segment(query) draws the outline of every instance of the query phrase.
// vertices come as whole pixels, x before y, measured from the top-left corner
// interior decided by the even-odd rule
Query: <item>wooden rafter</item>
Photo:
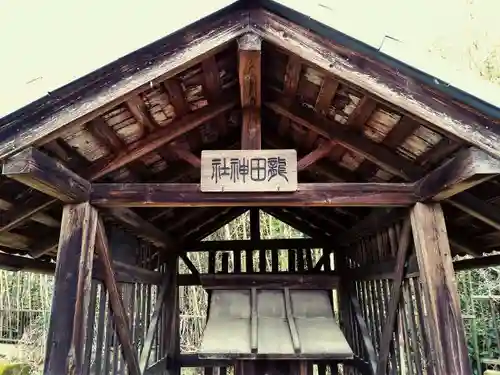
[[[34,116],[30,120],[30,126],[26,126],[26,122],[22,122],[22,130],[15,127],[6,127],[0,134],[0,160],[18,152],[22,149],[34,144],[40,145],[55,139],[60,136],[63,131],[83,125],[94,118],[107,112],[117,105],[130,99],[144,91],[152,85],[160,83],[202,60],[205,56],[248,31],[248,12],[242,12],[219,18],[200,26],[189,27],[173,35],[168,44],[169,54],[162,50],[162,54],[151,64],[151,58],[147,59],[146,65],[139,69],[136,65],[127,78],[110,84],[107,77],[103,78],[102,89],[89,96],[77,97],[82,95],[81,91],[75,94],[75,103],[53,116]]]
[[[365,124],[368,119],[369,119],[373,112],[376,108],[377,103],[373,99],[366,95],[360,100],[360,101],[357,105],[352,113],[348,117],[346,124],[347,125],[355,128],[362,132]]]
[[[239,68],[240,97],[242,108],[242,138],[241,143],[242,149],[261,149],[261,45],[261,39],[255,34],[247,33],[238,40],[239,54],[238,58]]]
[[[347,49],[317,35],[305,28],[290,22],[265,10],[255,10],[250,15],[253,31],[269,42],[276,45],[331,74],[346,82],[352,82],[366,92],[375,94],[380,102],[391,107],[395,106],[415,119],[463,140],[495,156],[500,158],[500,151],[497,145],[500,143],[500,135],[491,128],[486,127],[477,120],[474,115],[465,113],[457,104],[444,101],[429,89],[422,89],[418,82],[408,76],[403,78],[395,72],[386,72],[380,68],[374,60],[358,54],[354,55],[352,60],[345,56]],[[411,101],[406,98],[413,97]]]
[[[298,107],[288,110],[283,107],[280,103],[270,102],[265,105],[277,113],[288,118],[293,122],[311,130],[328,139],[342,144],[345,148],[349,149],[359,154],[388,171],[407,180],[414,180],[422,176],[417,166],[405,159],[398,156],[394,153],[386,148],[354,132],[350,131],[340,124],[337,124],[319,115],[313,111]]]

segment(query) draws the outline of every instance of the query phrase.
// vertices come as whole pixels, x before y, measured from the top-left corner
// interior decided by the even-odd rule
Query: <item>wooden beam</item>
[[[162,146],[172,141],[178,137],[194,129],[230,109],[236,105],[236,100],[229,98],[225,99],[221,98],[222,104],[216,105],[210,105],[182,117],[167,126],[160,128],[142,139],[130,145],[126,148],[118,155],[112,155],[98,160],[91,168],[88,173],[91,180],[95,180],[124,166],[131,162],[140,158]]]
[[[500,158],[500,135],[490,126],[485,126],[472,111],[468,112],[456,102],[443,100],[435,92],[434,88],[423,85],[411,77],[403,75],[394,69],[381,68],[381,64],[372,58],[348,49],[332,40],[324,38],[303,27],[286,20],[270,12],[262,10],[254,10],[250,16],[250,22],[254,31],[266,41],[278,46],[329,73],[342,81],[351,83],[365,92],[377,94],[377,100],[389,106],[399,108],[406,114],[431,126],[454,136],[485,151],[494,156]],[[407,100],[410,96],[414,100]]]
[[[500,160],[494,158],[488,154],[476,148],[469,148],[458,153],[455,157],[431,172],[417,183],[416,192],[421,201],[431,199],[437,201],[445,199],[459,193],[500,174]]]
[[[470,374],[470,365],[458,294],[455,279],[451,255],[443,213],[439,204],[430,204],[416,203],[411,212],[411,221],[416,252],[422,283],[422,288],[426,303],[427,316],[426,333],[431,346],[431,357],[435,366],[434,373],[465,375]]]
[[[3,165],[2,174],[43,193],[67,203],[77,203],[87,200],[90,189],[90,183],[67,168],[61,163],[53,159],[32,147],[30,147],[6,160]]]
[[[260,250],[258,249],[270,250],[303,248],[313,249],[331,246],[331,241],[326,241],[321,239],[307,238],[300,238],[295,239],[261,239],[257,241],[247,240],[234,240],[212,241],[201,241],[197,243],[183,245],[187,252],[221,251],[236,250]]]
[[[185,28],[173,34],[165,39],[164,46],[156,56],[143,57],[136,61],[127,61],[124,66],[118,67],[114,70],[121,73],[113,76],[110,83],[110,74],[103,74],[99,81],[94,82],[95,86],[102,88],[89,95],[83,95],[82,90],[76,91],[73,96],[74,102],[69,107],[65,107],[53,114],[36,113],[29,117],[29,121],[16,122],[0,129],[0,159],[4,159],[33,144],[43,144],[59,137],[62,132],[83,125],[94,118],[103,114],[125,101],[157,84],[202,61],[207,55],[212,54],[225,45],[248,31],[248,12],[238,12],[221,17],[213,18],[206,22]]]
[[[256,34],[248,33],[238,39],[239,55],[239,72],[240,94],[242,109],[242,149],[261,149],[261,119],[260,115],[261,103],[261,39]]]
[[[332,141],[335,141],[342,145],[346,148],[361,155],[372,162],[378,165],[383,169],[387,171],[403,178],[408,181],[412,181],[421,177],[421,173],[420,168],[412,163],[412,162],[401,157],[384,147],[357,133],[350,130],[344,126],[317,114],[316,112],[303,108],[296,107],[289,110],[277,102],[266,102],[265,105],[277,113],[288,118],[293,122],[315,132]]]
[[[141,375],[138,361],[137,354],[132,343],[132,337],[129,328],[129,324],[127,316],[114,275],[108,242],[106,234],[102,220],[99,220],[97,227],[97,251],[99,259],[103,267],[103,272],[104,284],[108,292],[109,300],[113,314],[113,320],[115,325],[115,329],[121,344],[124,357],[131,375]]]
[[[356,106],[354,110],[348,117],[346,124],[346,126],[350,126],[355,128],[362,132],[364,128],[366,122],[370,117],[373,112],[376,108],[376,103],[373,99],[366,95],[365,95]]]
[[[204,288],[211,289],[242,289],[246,288],[269,289],[287,287],[294,289],[315,289],[326,290],[333,289],[338,285],[339,279],[337,273],[327,272],[329,273],[305,274],[277,273],[257,274],[201,274],[199,279]],[[185,283],[191,279],[180,275],[179,278],[181,285],[186,285]]]
[[[319,160],[327,156],[332,150],[332,149],[335,144],[334,142],[323,142],[314,150],[300,159],[297,164],[297,169],[299,172],[306,169],[315,163]]]
[[[410,238],[411,230],[409,217],[404,222],[398,241],[396,265],[393,274],[393,280],[386,320],[383,327],[381,337],[379,355],[377,363],[377,375],[382,375],[386,374],[390,351],[393,340],[394,326],[395,326],[398,309],[401,299],[401,290],[404,277],[405,265],[408,255],[410,247]]]
[[[55,271],[55,281],[45,358],[44,375],[56,375],[68,373],[68,360],[71,348],[77,370],[82,370],[83,346],[86,338],[85,327],[87,320],[90,286],[98,212],[86,202],[78,205],[66,205],[63,211],[57,261]]]
[[[334,183],[300,184],[297,192],[289,193],[257,193],[251,194],[229,193],[202,193],[198,184],[149,184],[145,183],[113,184],[92,184],[91,203],[103,207],[200,207],[223,206],[231,207],[258,206],[308,206],[327,207],[350,206],[407,206],[415,202],[412,184],[388,183]]]

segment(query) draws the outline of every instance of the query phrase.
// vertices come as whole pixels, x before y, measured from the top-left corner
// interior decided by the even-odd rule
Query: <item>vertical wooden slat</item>
[[[105,343],[103,342],[104,338],[105,328],[106,308],[107,294],[105,290],[104,285],[100,284],[99,287],[99,315],[97,327],[96,348],[95,365],[95,369],[96,373],[104,373],[102,370],[102,363],[103,347]]]
[[[116,331],[121,343],[124,356],[128,366],[130,375],[139,375],[141,374],[136,353],[133,347],[130,333],[128,320],[113,272],[108,242],[103,224],[100,219],[97,226],[97,242],[96,246],[99,258],[103,266],[103,275],[104,283],[108,291],[110,303],[113,313],[113,319]]]
[[[221,262],[221,273],[225,273],[225,274],[229,273],[229,254],[228,252],[224,252],[222,253]]]
[[[470,375],[471,371],[459,301],[455,280],[450,247],[448,240],[443,212],[439,204],[429,204],[417,203],[411,210],[411,221],[416,254],[426,303],[428,328],[427,336],[431,345],[434,363],[436,368],[436,373],[443,374]]]
[[[64,207],[60,232],[51,315],[47,340],[44,374],[64,374],[68,372],[68,356],[71,350],[73,354],[74,364],[77,372],[81,374],[84,353],[85,333],[89,308],[92,266],[94,250],[97,211],[87,203],[75,205],[68,205]]]
[[[242,255],[241,251],[237,250],[234,250],[233,253],[233,261],[234,273],[241,273],[241,255]]]
[[[409,218],[405,220],[398,243],[396,266],[394,273],[391,295],[387,318],[384,325],[381,342],[379,358],[378,363],[377,374],[382,375],[386,373],[389,355],[397,313],[398,306],[401,299],[401,291],[405,264],[408,254],[410,239],[410,221]]]

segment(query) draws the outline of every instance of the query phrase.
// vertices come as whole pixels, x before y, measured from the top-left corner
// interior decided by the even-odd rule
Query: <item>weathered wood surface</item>
[[[98,82],[93,82],[94,88],[90,94],[83,95],[82,90],[73,93],[74,102],[51,116],[33,115],[26,121],[13,122],[3,127],[0,133],[0,159],[7,157],[32,144],[40,145],[56,138],[70,127],[77,127],[109,111],[117,105],[134,97],[148,88],[153,84],[157,84],[198,63],[210,54],[215,52],[223,46],[248,31],[248,12],[242,11],[214,19],[206,23],[186,28],[166,38],[160,51],[152,60],[150,55],[129,62],[120,69],[116,69],[108,75],[102,75]],[[114,81],[110,84],[110,75]]]
[[[430,199],[438,201],[448,198],[496,176],[500,173],[500,160],[496,159],[484,152],[476,148],[470,148],[458,153],[455,157],[442,165],[417,182],[416,193],[422,201]]]
[[[103,267],[103,273],[104,283],[109,295],[109,301],[113,314],[113,318],[115,329],[121,344],[124,357],[131,375],[141,375],[137,354],[133,345],[131,333],[129,329],[129,322],[118,287],[114,274],[109,246],[107,236],[101,219],[97,227],[97,238],[96,247],[99,260]]]
[[[405,263],[410,249],[411,229],[410,220],[408,217],[404,222],[398,242],[397,256],[396,263],[393,274],[393,283],[392,285],[390,299],[385,322],[382,331],[379,354],[377,364],[377,375],[382,375],[386,374],[392,340],[399,306],[401,299],[401,290],[404,277]]]
[[[299,248],[322,248],[326,246],[331,246],[331,242],[325,240],[313,238],[296,238],[294,239],[261,239],[256,241],[252,240],[232,240],[210,241],[202,241],[195,243],[191,243],[183,245],[185,251],[189,252],[200,251],[211,251],[234,250],[245,250],[249,249],[254,250],[258,250],[262,249],[267,250],[290,249]]]
[[[113,155],[100,159],[97,163],[93,164],[88,173],[92,181],[120,168],[135,160],[140,158],[168,143],[191,130],[192,130],[223,113],[235,106],[237,101],[233,98],[220,98],[219,104],[210,105],[180,118],[168,126],[160,128],[122,150],[117,156]]]
[[[433,363],[437,374],[445,374],[470,375],[470,367],[464,329],[461,314],[451,255],[443,213],[439,204],[430,204],[416,203],[411,212],[411,222],[415,247],[422,283],[422,288],[426,303],[427,316],[426,333],[431,346]]]
[[[44,369],[44,375],[58,375],[68,373],[69,357],[72,361],[71,367],[75,369],[77,374],[82,374],[83,346],[86,338],[85,327],[87,320],[91,275],[97,215],[96,210],[87,203],[65,206],[63,213],[60,235],[57,261],[55,271],[55,282],[47,342]]]
[[[250,194],[232,193],[201,193],[199,184],[151,184],[145,183],[113,184],[92,184],[91,203],[101,207],[188,207],[237,206],[241,207],[250,206],[305,206],[328,207],[351,206],[405,206],[410,205],[416,201],[413,192],[414,188],[412,184],[396,183],[326,183],[298,184],[298,192],[288,193],[254,193]]]
[[[201,181],[200,188],[202,192],[287,192],[296,191],[298,186],[297,175],[297,150],[203,150],[201,157]]]
[[[352,313],[363,342],[364,349],[367,354],[368,358],[365,358],[368,360],[370,367],[370,375],[376,375],[377,362],[376,353],[370,333],[365,320],[363,317],[360,305],[358,300],[355,296],[351,290],[350,293],[350,304],[352,307]]]
[[[89,195],[90,187],[90,183],[58,162],[41,152],[31,147],[30,147],[12,156],[3,163],[2,174],[43,193],[67,203],[79,203],[87,200]]]
[[[485,122],[480,123],[478,117],[472,113],[468,113],[456,103],[442,100],[431,88],[425,86],[408,76],[402,76],[401,72],[388,68],[375,60],[356,52],[350,51],[346,48],[317,35],[303,27],[297,25],[267,11],[261,10],[253,10],[250,16],[253,31],[265,40],[282,48],[289,52],[297,55],[309,63],[343,80],[354,83],[365,92],[370,92],[377,96],[377,100],[391,107],[398,107],[411,116],[479,148],[495,156],[500,158],[500,150],[497,146],[500,142],[500,135],[488,126],[484,126]]]
[[[260,37],[252,33],[247,33],[238,39],[238,72],[240,87],[240,95],[242,110],[242,126],[241,149],[261,149],[261,117],[260,113],[261,107],[261,41]]]
[[[278,114],[287,117],[293,122],[302,126],[332,141],[337,142],[346,148],[353,151],[387,171],[410,181],[418,179],[421,174],[418,167],[408,160],[402,158],[387,148],[349,129],[343,125],[327,119],[313,111],[305,108],[297,107],[286,109],[281,103],[275,102],[266,102],[265,105]]]
[[[309,274],[270,273],[266,274],[200,274],[201,284],[207,289],[243,289],[247,288],[266,289],[270,289],[287,287],[291,289],[306,289],[326,290],[333,289],[338,285],[339,279],[337,274],[330,272],[329,273]],[[185,285],[183,281],[189,278],[183,278],[184,275],[179,275],[179,284]]]

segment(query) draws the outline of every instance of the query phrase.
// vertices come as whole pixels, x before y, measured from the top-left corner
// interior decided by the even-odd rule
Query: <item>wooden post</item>
[[[55,274],[55,281],[46,352],[44,371],[44,375],[59,375],[68,373],[68,358],[71,352],[74,368],[77,374],[82,374],[83,368],[84,344],[86,340],[87,318],[90,309],[95,307],[89,306],[97,220],[98,216],[96,209],[86,203],[65,206],[63,212]]]
[[[443,212],[439,204],[429,204],[417,203],[411,211],[411,222],[415,247],[426,305],[427,315],[426,333],[430,345],[436,374],[471,375],[469,359],[454,272]]]
[[[242,149],[261,149],[261,120],[260,116],[261,98],[261,40],[259,36],[252,33],[244,34],[238,41],[239,47],[239,71],[240,93],[242,107],[243,111],[242,134]]]

